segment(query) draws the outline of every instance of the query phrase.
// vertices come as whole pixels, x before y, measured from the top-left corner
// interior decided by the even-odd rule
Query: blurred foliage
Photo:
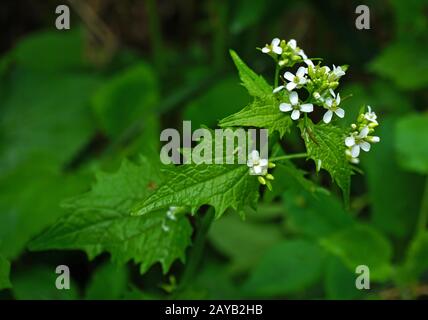
[[[356,1],[243,1],[165,1],[80,1],[82,8],[101,18],[93,21],[85,19],[73,7],[72,30],[63,32],[54,29],[56,0],[32,6],[31,19],[8,21],[0,61],[0,299],[53,299],[282,298],[331,299],[424,298],[423,290],[428,284],[428,182],[428,117],[427,2],[422,0],[367,1],[371,14],[371,30],[359,30],[354,27]],[[164,211],[155,211],[152,216],[134,217],[128,215],[135,201],[150,193],[164,177],[159,176],[152,163],[159,151],[159,130],[168,127],[181,128],[181,120],[191,120],[193,129],[204,125],[214,128],[219,120],[234,121],[230,116],[245,106],[251,111],[254,106],[235,74],[227,49],[234,49],[269,80],[274,77],[267,58],[255,51],[276,36],[296,39],[305,52],[324,58],[327,64],[350,64],[342,95],[348,119],[354,119],[363,104],[371,104],[379,115],[381,143],[361,157],[362,172],[352,176],[349,208],[342,205],[339,192],[324,173],[314,174],[313,162],[298,162],[305,171],[289,163],[276,167],[272,193],[262,193],[258,211],[245,207],[245,220],[220,203],[211,203],[225,212],[222,218],[213,222],[205,243],[200,241],[200,230],[204,230],[204,220],[178,214],[175,221],[166,221]],[[62,291],[55,288],[55,269],[58,264],[71,265],[72,290]],[[284,135],[286,152],[298,152],[304,148],[296,132],[286,132],[287,123],[281,123],[281,127],[273,129]],[[371,290],[356,290],[355,265],[370,265]],[[245,63],[240,69],[249,80],[243,83],[254,97],[270,87],[245,69]],[[228,179],[220,192],[245,192],[247,188]],[[335,168],[327,168],[347,192],[349,172],[334,173]],[[260,127],[269,126],[274,122],[259,106]],[[197,203],[212,191],[207,183],[197,197],[188,199],[189,203]],[[8,14],[21,14],[11,0],[3,5]],[[114,46],[110,37],[94,34],[104,27],[114,36]],[[179,176],[181,193],[191,177]],[[241,209],[256,199],[249,193],[245,203],[235,204]],[[163,230],[175,227],[180,237],[171,237]],[[64,249],[84,250],[89,258],[78,258],[75,252]],[[238,172],[228,168],[226,172],[242,183]],[[174,192],[166,188],[165,193],[173,205]],[[39,254],[28,249],[49,250]]]

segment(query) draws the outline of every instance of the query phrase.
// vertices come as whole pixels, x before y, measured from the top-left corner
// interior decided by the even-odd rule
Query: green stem
[[[425,231],[428,221],[428,177],[426,177],[426,181],[425,185],[424,192],[422,199],[421,206],[418,219],[416,233],[416,237]]]
[[[274,88],[277,88],[278,87],[279,75],[280,68],[277,59],[276,62],[275,74],[274,83]]]
[[[184,271],[182,275],[180,284],[178,289],[183,289],[195,276],[198,267],[199,267],[204,251],[206,239],[209,229],[215,217],[215,211],[211,206],[207,211],[204,216],[200,218],[197,227],[196,236]]]
[[[152,50],[153,60],[158,71],[162,72],[165,66],[164,63],[164,57],[163,42],[160,22],[159,20],[159,16],[157,8],[157,0],[146,0],[145,4],[147,5],[145,7],[148,20],[148,26],[151,44]]]
[[[286,160],[298,158],[304,158],[308,156],[308,154],[306,153],[296,153],[298,154],[293,154],[281,156],[278,157],[270,158],[269,161],[273,162],[275,161]]]

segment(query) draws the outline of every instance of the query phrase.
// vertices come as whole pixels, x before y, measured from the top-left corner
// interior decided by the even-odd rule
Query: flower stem
[[[297,158],[304,158],[308,156],[308,154],[306,153],[296,153],[298,154],[293,154],[287,155],[271,158],[268,160],[272,161],[276,161],[292,159]]]
[[[280,68],[277,59],[276,61],[275,73],[274,84],[274,89],[278,87],[279,75]]]
[[[428,176],[426,179],[423,197],[422,198],[421,206],[418,219],[416,233],[417,236],[424,232],[428,222]]]

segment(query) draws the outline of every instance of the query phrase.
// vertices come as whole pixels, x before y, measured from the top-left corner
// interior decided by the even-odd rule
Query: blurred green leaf
[[[155,106],[159,101],[160,96],[157,77],[150,65],[141,62],[137,65],[129,68],[114,76],[103,84],[95,93],[92,100],[93,106],[99,123],[102,129],[110,136],[114,137],[118,135],[132,123],[146,114],[153,112]]]
[[[59,275],[55,273],[55,268],[46,266],[33,266],[33,267],[12,276],[13,294],[16,299],[21,300],[73,300],[78,299],[78,289],[76,284],[71,277],[70,279],[70,289],[56,289],[56,280]]]
[[[239,33],[257,23],[267,12],[269,7],[270,1],[266,0],[255,0],[251,1],[239,0],[234,3],[236,4],[235,13],[232,19],[231,30],[234,33]]]
[[[215,126],[220,119],[228,115],[241,109],[244,105],[248,104],[248,95],[242,87],[238,85],[238,80],[234,77],[229,77],[217,83],[211,88],[205,92],[202,96],[192,100],[185,108],[183,115],[183,119],[192,121],[192,126],[197,129],[203,125],[210,127]]]
[[[381,281],[387,280],[391,275],[391,270],[392,247],[386,238],[375,229],[366,225],[357,225],[346,228],[326,237],[321,240],[321,245],[328,251],[342,259],[345,264],[350,270],[355,271],[355,268],[360,265],[365,265],[369,267],[371,279],[375,279]]]
[[[49,31],[39,31],[27,36],[16,45],[11,54],[12,58],[20,66],[34,70],[45,72],[58,72],[67,71],[75,69],[83,69],[87,64],[84,55],[84,44],[82,30],[78,28],[73,28],[67,32]]]
[[[258,98],[263,98],[272,94],[272,88],[266,81],[262,76],[258,75],[245,64],[237,54],[234,50],[230,50],[230,54],[237,69],[241,80],[243,85],[248,91],[251,96]]]
[[[416,280],[425,272],[428,270],[428,232],[426,231],[412,241],[411,245],[407,252],[407,256],[404,265],[404,269],[406,277]]]
[[[412,114],[405,117],[400,118],[396,125],[396,142],[397,158],[400,165],[405,169],[428,175],[428,114]]]
[[[280,240],[282,237],[280,230],[277,225],[273,224],[252,223],[248,221],[244,221],[237,215],[228,214],[220,219],[215,221],[210,228],[209,238],[214,247],[220,252],[224,254],[231,259],[231,264],[230,268],[235,271],[247,269],[257,263],[261,256],[268,249]]]
[[[398,41],[389,46],[368,65],[372,71],[381,76],[392,80],[400,88],[410,90],[421,89],[428,85],[428,61],[425,56],[428,49],[428,42]]]
[[[2,104],[3,112],[0,122],[0,175],[6,171],[14,169],[23,162],[32,161],[38,166],[44,164],[54,168],[59,168],[70,160],[87,142],[94,132],[94,128],[88,103],[89,98],[98,83],[99,79],[91,75],[79,74],[64,74],[58,75],[15,70],[9,82],[10,87]]]
[[[11,286],[10,279],[9,280],[10,266],[10,262],[7,260],[0,254],[0,290],[8,288],[12,287]]]
[[[327,170],[333,179],[342,190],[345,203],[349,202],[351,178],[352,171],[345,154],[346,147],[344,143],[345,133],[341,128],[330,125],[332,124],[327,125],[323,123],[314,125],[310,119],[305,120],[305,122],[300,122],[299,125],[303,139],[304,139],[308,155],[315,163],[318,170],[321,168]]]
[[[229,127],[256,127],[264,129],[268,129],[270,134],[277,130],[281,137],[288,132],[292,124],[292,120],[289,116],[285,115],[279,111],[276,99],[272,98],[267,98],[263,100],[256,100],[246,107],[236,113],[229,116],[223,119],[219,122],[219,126],[224,128]]]
[[[297,232],[316,238],[328,236],[334,232],[353,225],[354,221],[350,213],[344,210],[340,202],[332,195],[321,194],[319,193],[315,195],[300,188],[294,188],[286,191],[283,195],[283,201],[285,209],[285,214],[288,219],[286,221],[288,227]]]
[[[422,177],[411,173],[403,172],[397,163],[395,147],[397,137],[394,129],[396,126],[396,120],[390,117],[383,118],[380,126],[376,130],[376,134],[381,137],[381,142],[375,145],[370,152],[361,156],[361,161],[366,173],[368,188],[368,193],[371,206],[371,220],[374,226],[379,230],[395,237],[402,239],[410,235],[413,231],[419,210],[419,206],[424,182]]]
[[[112,263],[105,263],[94,271],[87,288],[86,289],[85,298],[89,300],[113,300],[122,298],[127,288],[128,274],[127,270],[125,266],[118,266]]]
[[[69,200],[64,205],[73,212],[61,218],[49,229],[30,243],[30,250],[69,249],[81,249],[86,251],[91,258],[104,251],[110,251],[113,260],[123,264],[130,260],[140,264],[140,272],[144,274],[155,262],[160,262],[165,273],[167,272],[173,261],[179,258],[183,261],[186,247],[190,244],[190,238],[192,231],[190,224],[185,216],[178,216],[175,221],[166,217],[166,211],[156,211],[142,217],[130,217],[130,209],[148,194],[158,187],[162,178],[159,175],[159,169],[143,157],[139,166],[125,160],[117,172],[112,174],[98,173],[96,183],[89,192]]]
[[[347,300],[360,298],[364,295],[364,291],[357,289],[355,283],[358,274],[354,273],[345,266],[342,261],[335,257],[331,256],[328,260],[326,268],[325,281],[324,285],[326,293],[326,298],[336,300]]]
[[[396,25],[399,39],[406,39],[410,37],[414,37],[420,35],[426,36],[426,31],[428,27],[428,19],[426,13],[428,6],[426,0],[409,0],[405,1],[399,0],[392,0],[390,2],[394,10]]]
[[[303,240],[287,240],[273,247],[265,253],[260,262],[251,273],[248,280],[245,284],[243,289],[248,296],[255,297],[275,297],[297,292],[304,289],[313,284],[319,279],[322,271],[323,259],[323,252],[318,246],[310,242]]]

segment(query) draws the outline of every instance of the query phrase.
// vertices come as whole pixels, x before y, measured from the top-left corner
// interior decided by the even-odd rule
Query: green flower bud
[[[266,185],[266,181],[262,176],[258,176],[258,180],[260,184],[265,185]]]

